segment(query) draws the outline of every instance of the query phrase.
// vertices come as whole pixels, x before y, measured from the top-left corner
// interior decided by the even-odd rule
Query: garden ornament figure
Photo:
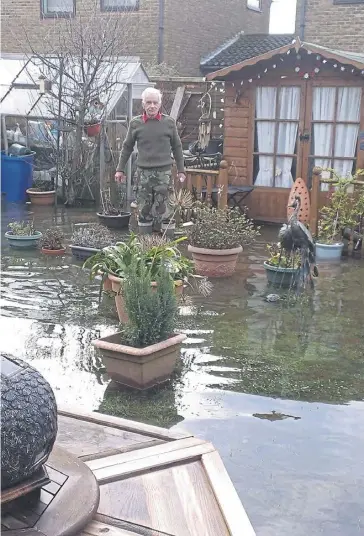
[[[304,224],[298,220],[298,215],[301,205],[301,200],[300,196],[296,196],[294,201],[290,207],[295,208],[287,224],[283,225],[279,232],[279,239],[282,245],[283,249],[290,253],[294,251],[299,250],[301,254],[300,279],[301,284],[305,282],[308,279],[312,287],[313,285],[312,275],[317,278],[318,274],[318,270],[316,264],[315,245],[311,234]]]
[[[125,182],[125,168],[136,142],[138,149],[136,195],[139,216],[139,224],[153,223],[157,228],[163,220],[169,216],[168,197],[171,186],[172,152],[176,163],[179,178],[181,182],[185,182],[184,163],[182,145],[174,119],[161,113],[161,93],[156,88],[147,88],[142,95],[142,102],[144,111],[143,115],[133,118],[130,124],[122,149],[115,177],[116,182]]]

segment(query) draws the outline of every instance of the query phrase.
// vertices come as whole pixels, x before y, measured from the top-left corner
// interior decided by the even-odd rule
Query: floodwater
[[[287,298],[275,303],[267,303],[264,298],[268,291],[263,267],[266,242],[276,239],[277,228],[267,227],[257,244],[243,254],[236,273],[232,279],[215,281],[212,295],[207,298],[194,296],[181,308],[180,327],[188,336],[183,346],[181,362],[172,381],[163,387],[145,394],[115,389],[105,374],[100,357],[91,345],[91,340],[117,331],[117,322],[112,298],[104,297],[99,305],[99,287],[70,255],[52,258],[35,251],[11,250],[4,239],[2,245],[1,350],[26,360],[42,372],[52,385],[59,404],[71,405],[87,410],[96,410],[167,427],[183,427],[198,436],[212,441],[220,453],[256,531],[258,536],[301,536],[307,535],[348,536],[364,534],[364,260],[344,259],[339,265],[323,266],[313,294],[294,302]],[[39,231],[56,224],[63,227],[68,243],[73,224],[95,221],[94,211],[9,206],[2,210],[2,233],[10,220],[33,217]]]

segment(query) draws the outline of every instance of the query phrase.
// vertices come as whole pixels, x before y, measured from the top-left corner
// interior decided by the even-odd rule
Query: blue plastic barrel
[[[28,155],[20,156],[10,156],[2,152],[1,155],[1,190],[2,194],[5,194],[5,201],[12,203],[24,203],[27,197],[26,190],[32,186],[33,178],[34,157],[35,153],[34,152]]]

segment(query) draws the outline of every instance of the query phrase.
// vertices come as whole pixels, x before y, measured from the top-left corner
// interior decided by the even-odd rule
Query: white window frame
[[[131,0],[115,0],[113,1],[119,5],[108,6],[107,3],[108,0],[100,0],[100,10],[103,12],[119,12],[138,11],[140,2],[140,0],[132,0],[132,5],[124,5],[126,4],[130,4]]]
[[[262,11],[262,0],[247,0],[247,7],[248,9],[260,12]]]
[[[72,0],[72,10],[58,11],[54,10],[50,10],[48,7],[48,0],[41,0],[41,14],[42,18],[66,18],[73,17],[75,16],[76,8],[76,1]],[[61,8],[64,1],[65,0],[58,0]]]

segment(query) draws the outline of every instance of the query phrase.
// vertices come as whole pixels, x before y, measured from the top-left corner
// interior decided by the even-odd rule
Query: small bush
[[[93,224],[75,229],[71,238],[72,245],[91,248],[100,249],[111,245],[113,241],[113,237],[110,231],[105,227],[99,224]]]

